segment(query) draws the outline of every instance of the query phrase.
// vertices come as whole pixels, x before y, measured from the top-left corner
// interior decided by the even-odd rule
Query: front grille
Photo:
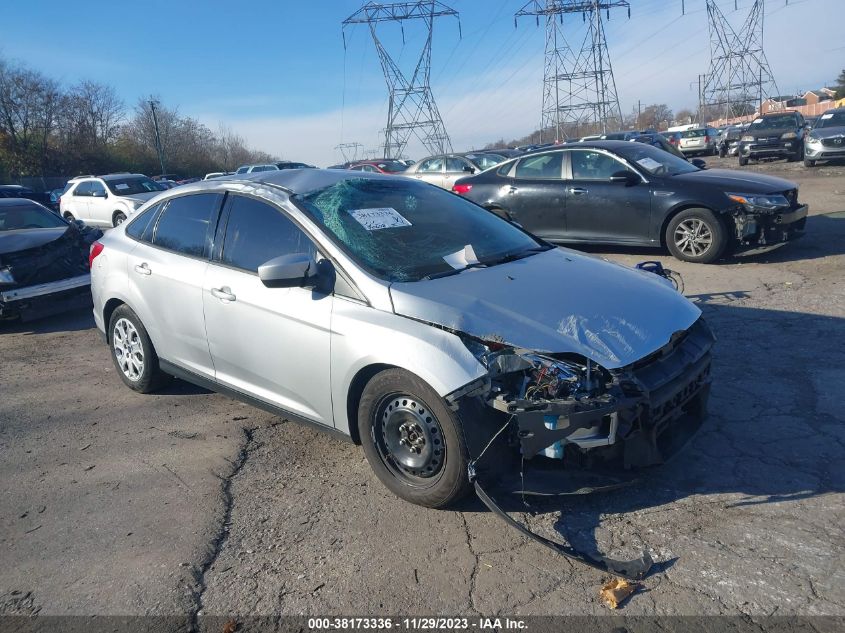
[[[845,137],[835,137],[829,138],[822,139],[822,145],[826,147],[839,148],[845,149]]]

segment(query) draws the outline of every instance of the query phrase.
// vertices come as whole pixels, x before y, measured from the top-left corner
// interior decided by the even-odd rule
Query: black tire
[[[375,375],[366,386],[362,394],[358,411],[358,428],[365,455],[377,477],[395,495],[414,504],[432,508],[443,508],[464,497],[471,490],[467,472],[468,454],[463,427],[458,416],[445,405],[441,397],[424,381],[410,372],[400,369],[387,369]]]
[[[749,158],[740,156],[738,159],[738,162],[739,166],[746,166],[748,163],[748,159]]]
[[[804,159],[803,163],[805,167],[810,168],[814,167],[816,164],[816,162],[817,161],[805,158]]]
[[[141,321],[131,308],[124,304],[115,309],[109,321],[108,332],[108,340],[112,359],[119,376],[128,387],[141,393],[150,393],[159,388],[171,378],[160,370],[158,358],[148,334]],[[116,331],[120,327],[125,341],[118,339]],[[133,359],[134,363],[125,360],[127,357]],[[132,328],[124,327],[127,322]],[[132,367],[139,371],[132,372]],[[137,356],[140,351],[140,360]]]
[[[69,222],[73,222],[75,219],[73,215],[69,212],[65,212],[63,215],[64,219]]]
[[[718,154],[720,158],[725,158],[727,154],[727,152],[725,148],[720,148]]]
[[[692,208],[680,212],[669,221],[665,235],[666,244],[672,255],[680,260],[695,263],[710,263],[719,259],[726,249],[728,237],[726,228],[720,219],[709,209],[701,208]],[[694,240],[690,239],[694,232],[698,236]]]
[[[127,218],[126,214],[120,211],[116,211],[113,215],[113,226],[116,227],[125,222]]]

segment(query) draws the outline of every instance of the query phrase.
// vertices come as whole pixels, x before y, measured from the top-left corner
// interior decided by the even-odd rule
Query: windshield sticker
[[[114,187],[118,190],[124,190],[129,189],[129,185],[124,183],[117,183]]]
[[[649,157],[645,157],[637,161],[637,163],[649,171],[653,171],[663,166],[661,163]]]
[[[443,257],[444,260],[448,265],[457,270],[465,268],[471,264],[476,264],[480,263],[471,244],[467,244],[464,248]]]
[[[829,119],[833,117],[833,114],[831,113],[825,113],[827,114],[822,114],[820,118],[823,120],[825,120]]]
[[[394,208],[371,208],[365,209],[348,210],[349,212],[367,231],[371,231],[390,228],[406,227],[412,225],[409,221],[402,216]]]

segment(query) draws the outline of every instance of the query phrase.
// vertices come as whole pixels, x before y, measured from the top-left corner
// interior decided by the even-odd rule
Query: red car
[[[398,161],[390,159],[384,160],[360,161],[350,166],[348,169],[373,173],[378,173],[390,175],[396,174],[405,171],[408,166]]]

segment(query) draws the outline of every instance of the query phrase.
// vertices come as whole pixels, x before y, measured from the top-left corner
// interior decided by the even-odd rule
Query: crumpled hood
[[[781,192],[797,188],[796,184],[788,180],[763,174],[735,170],[715,169],[704,170],[686,173],[675,176],[670,180],[681,180],[693,183],[703,183],[723,188],[726,191],[738,193],[759,193],[764,194]]]
[[[18,252],[42,246],[63,236],[69,230],[69,226],[54,228],[28,229],[23,229],[4,231],[0,231],[0,255]]]
[[[521,260],[488,268],[472,269],[445,278],[392,284],[390,290],[395,313],[442,326],[485,340],[546,353],[578,353],[609,369],[624,367],[656,351],[668,343],[675,332],[688,329],[700,316],[701,311],[657,276],[563,249],[554,249]]]

